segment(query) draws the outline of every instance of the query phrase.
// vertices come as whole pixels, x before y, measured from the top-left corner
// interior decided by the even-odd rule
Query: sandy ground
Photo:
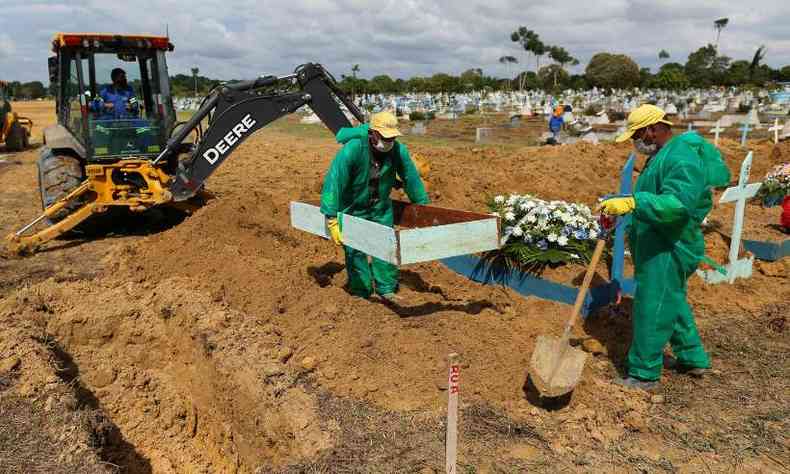
[[[559,335],[569,306],[520,296],[506,289],[476,285],[434,262],[402,268],[404,308],[354,298],[345,291],[342,252],[325,241],[289,228],[288,202],[317,197],[323,174],[338,147],[323,127],[299,125],[294,118],[268,127],[246,142],[208,182],[217,199],[187,218],[164,214],[143,218],[118,218],[90,237],[55,241],[33,257],[0,259],[0,407],[34,417],[63,416],[76,453],[58,452],[28,462],[74,472],[68,463],[80,458],[104,469],[143,472],[443,472],[446,355],[455,351],[463,356],[459,472],[733,472],[785,472],[790,464],[790,368],[786,362],[790,289],[788,261],[758,264],[754,277],[731,285],[707,286],[694,276],[689,291],[704,341],[715,362],[713,374],[701,380],[665,371],[661,388],[653,393],[621,389],[609,382],[621,369],[630,336],[630,300],[589,317],[575,338],[601,342],[572,397],[542,404],[526,381],[526,372],[537,334]],[[449,134],[453,124],[444,123],[449,133],[405,138],[412,152],[431,161],[430,192],[435,205],[481,211],[492,194],[514,192],[594,204],[597,197],[615,190],[629,146],[579,144],[560,147],[530,147],[531,131],[502,143],[479,146]],[[0,168],[0,231],[4,234],[36,216],[35,150],[13,155],[12,164]],[[752,176],[762,176],[780,156],[790,156],[790,144],[757,143]],[[45,422],[39,432],[27,433],[30,447],[64,435]],[[709,253],[716,257],[727,254],[726,231],[708,233]],[[744,152],[734,141],[721,144],[735,177]],[[45,123],[47,103],[14,104],[16,109]],[[0,436],[20,430],[17,425],[0,422]],[[9,450],[0,447],[0,472],[8,466]]]

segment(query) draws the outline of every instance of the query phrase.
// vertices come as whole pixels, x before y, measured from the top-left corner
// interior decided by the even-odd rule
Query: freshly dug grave
[[[0,260],[0,324],[32,322],[58,345],[78,369],[80,384],[147,466],[116,457],[104,459],[134,472],[442,472],[446,358],[451,351],[463,355],[460,467],[478,472],[668,470],[722,470],[777,471],[788,456],[788,366],[782,362],[790,345],[785,328],[789,293],[786,267],[760,267],[751,280],[711,287],[692,277],[689,290],[705,342],[714,359],[717,371],[703,382],[666,372],[662,390],[654,394],[619,389],[610,382],[622,363],[629,340],[629,303],[606,309],[587,321],[577,337],[600,342],[586,345],[600,354],[588,361],[583,380],[571,399],[542,405],[526,382],[526,370],[537,334],[559,334],[570,307],[517,295],[505,289],[477,285],[432,262],[402,269],[404,308],[354,298],[345,291],[342,252],[323,240],[289,228],[288,201],[317,197],[323,173],[337,147],[329,137],[308,139],[280,128],[263,131],[242,146],[209,183],[218,198],[179,224],[148,236],[107,234],[104,239],[58,241],[30,259]],[[565,147],[510,149],[494,146],[432,146],[415,140],[412,151],[431,160],[431,195],[436,205],[480,211],[491,194],[514,192],[594,204],[598,196],[615,190],[629,146],[579,144]],[[36,214],[33,153],[19,155],[20,164],[0,174],[0,208],[0,231]]]

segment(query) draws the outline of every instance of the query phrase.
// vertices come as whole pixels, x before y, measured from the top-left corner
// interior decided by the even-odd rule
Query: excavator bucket
[[[70,193],[46,208],[42,214],[18,231],[6,236],[6,249],[13,254],[22,254],[33,251],[41,245],[64,234],[89,218],[92,214],[104,212],[109,206],[127,207],[132,211],[142,211],[154,206],[170,203],[173,195],[164,187],[170,178],[164,171],[155,167],[147,160],[128,160],[106,165],[86,165],[87,179]],[[131,196],[127,185],[115,183],[111,176],[116,172],[139,175],[146,182],[145,191]],[[25,235],[39,223],[54,218],[65,208],[76,201],[83,201],[82,205],[71,212],[64,218],[51,225],[29,235]]]

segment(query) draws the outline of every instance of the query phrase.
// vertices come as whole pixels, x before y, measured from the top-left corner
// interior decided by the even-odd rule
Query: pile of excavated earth
[[[537,334],[559,335],[571,307],[472,282],[435,262],[403,267],[401,293],[407,301],[401,308],[356,298],[344,291],[343,252],[328,242],[290,227],[289,201],[316,199],[326,169],[338,147],[328,132],[296,125],[295,120],[263,130],[245,143],[208,182],[216,198],[187,218],[164,211],[126,220],[89,235],[55,241],[33,256],[0,260],[0,472],[284,472],[443,472],[447,355],[454,351],[462,356],[458,467],[463,472],[643,471],[648,472],[780,472],[790,466],[790,366],[785,362],[790,345],[790,261],[756,262],[753,278],[711,287],[693,276],[688,293],[715,370],[705,379],[696,379],[666,371],[660,389],[651,392],[623,389],[610,382],[621,368],[630,337],[630,300],[601,309],[586,320],[573,339],[594,354],[571,398],[545,406],[524,381]],[[483,212],[491,195],[515,192],[594,205],[598,196],[615,191],[630,146],[580,144],[556,147],[479,146],[447,140],[436,146],[429,137],[406,137],[412,152],[430,161],[429,193],[436,206]],[[40,209],[36,188],[36,150],[15,154],[0,169],[0,231],[3,235],[34,217]],[[721,224],[708,234],[708,253],[722,263],[728,250],[732,205],[721,205],[711,218]],[[765,142],[754,143],[753,181],[790,155],[790,145]],[[765,225],[778,220],[780,210],[748,206],[746,234],[781,241],[782,234]],[[745,153],[735,141],[723,140],[722,149],[735,177]],[[51,120],[52,103],[14,105],[27,115],[41,114],[37,124]],[[585,268],[570,267],[563,274],[576,283]],[[609,278],[605,264],[601,264],[597,278]]]

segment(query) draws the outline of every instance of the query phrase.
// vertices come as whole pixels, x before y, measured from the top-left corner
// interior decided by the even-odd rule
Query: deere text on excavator
[[[192,198],[201,193],[206,180],[253,132],[307,104],[333,133],[352,125],[344,109],[356,120],[364,122],[364,115],[340,89],[334,79],[320,64],[308,63],[297,67],[292,75],[280,76],[262,76],[254,80],[222,84],[210,91],[195,114],[185,123],[178,122],[173,104],[165,55],[174,48],[168,37],[87,33],[59,33],[54,36],[49,64],[50,80],[57,85],[57,124],[44,130],[44,143],[38,163],[40,192],[43,211],[37,218],[6,238],[9,250],[15,253],[28,252],[74,228],[94,214],[104,212],[114,205],[140,212],[159,205],[184,206]],[[33,230],[42,221],[49,225],[38,231]],[[102,79],[112,79],[114,83],[101,85]],[[194,142],[186,141],[194,134]]]

